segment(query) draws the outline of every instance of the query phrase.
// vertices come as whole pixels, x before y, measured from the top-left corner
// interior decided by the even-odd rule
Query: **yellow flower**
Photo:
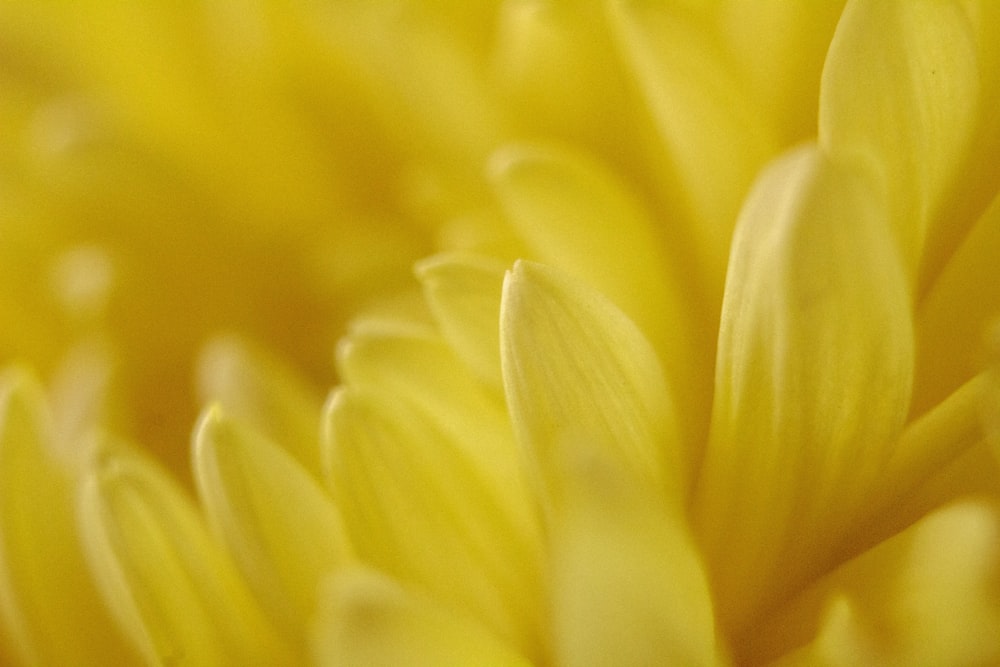
[[[276,7],[222,1],[195,8],[153,3],[127,11],[89,2],[72,11],[44,3],[4,3],[0,80],[13,91],[0,118],[22,140],[3,157],[5,291],[0,299],[4,354],[48,377],[44,386],[19,364],[0,379],[0,658],[22,664],[638,664],[924,665],[1000,663],[1000,341],[999,237],[1000,5],[987,1],[657,3],[620,0],[567,4],[509,0],[500,4],[374,3]],[[322,351],[352,316],[335,356],[339,385],[321,407]],[[204,406],[191,439],[189,476],[178,437],[199,401]],[[180,377],[195,356],[197,392],[189,398]]]

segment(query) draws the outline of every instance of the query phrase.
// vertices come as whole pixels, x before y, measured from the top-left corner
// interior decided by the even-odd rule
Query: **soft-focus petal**
[[[8,371],[0,381],[0,520],[0,614],[9,636],[3,638],[21,665],[80,665],[133,664],[137,658],[114,625],[103,604],[86,567],[74,517],[74,480],[54,459],[50,450],[51,428],[43,409],[43,396],[37,383],[21,371]]]
[[[414,667],[464,667],[468,665],[481,665],[485,667],[528,667],[531,663],[469,618],[441,607],[425,597],[410,593],[385,576],[369,570],[355,569],[346,571],[331,579],[325,590],[313,627],[313,655],[318,665],[333,667],[343,665],[378,667],[392,665],[406,665]]]
[[[616,304],[642,331],[660,355],[672,386],[685,386],[685,392],[677,397],[679,411],[690,419],[690,424],[702,424],[709,412],[711,339],[696,339],[691,326],[704,315],[686,299],[681,290],[682,276],[677,272],[678,260],[668,256],[662,233],[633,190],[595,159],[566,149],[528,145],[507,146],[492,157],[490,177],[502,207],[515,230],[521,235],[533,259],[557,267],[595,288]]]
[[[294,371],[258,349],[234,337],[219,337],[208,343],[202,351],[198,366],[199,395],[205,403],[219,402],[225,409],[254,427],[287,449],[301,465],[317,476],[320,470],[317,426],[321,410],[321,399]]]
[[[699,278],[707,282],[713,297],[720,286],[716,283],[723,274],[734,218],[759,166],[778,149],[769,119],[753,108],[754,99],[743,90],[732,63],[711,32],[703,30],[688,14],[694,11],[643,0],[617,0],[609,3],[610,22],[621,51],[632,68],[673,163],[673,172],[664,175],[694,237],[689,241],[703,271]]]
[[[832,155],[861,156],[872,161],[881,172],[888,188],[890,213],[910,277],[915,275],[929,227],[940,213],[941,197],[956,178],[979,120],[980,73],[977,63],[976,33],[962,3],[933,0],[891,0],[883,2],[848,1],[832,42],[824,71],[820,96],[819,141]]]
[[[716,663],[713,610],[706,574],[686,523],[656,492],[587,440],[566,440],[561,447],[564,502],[551,513],[547,526],[551,557],[549,567],[556,663],[569,667],[608,665],[711,665]]]
[[[464,610],[526,653],[538,653],[540,640],[539,544],[534,525],[527,522],[520,509],[525,502],[516,486],[506,489],[498,486],[492,472],[464,450],[473,444],[457,440],[426,413],[409,405],[350,388],[341,390],[330,400],[325,441],[329,485],[361,558],[407,583],[414,584],[455,610]]]
[[[708,450],[697,489],[696,520],[712,569],[722,617],[733,627],[749,621],[754,612],[777,601],[834,557],[834,544],[879,479],[907,413],[912,372],[913,346],[907,286],[879,193],[859,170],[831,161],[817,149],[806,146],[768,167],[746,203],[734,241],[719,340],[715,402]]]
[[[906,531],[848,563],[796,602],[786,617],[776,622],[769,632],[812,632],[816,637],[810,643],[777,664],[785,665],[901,666],[977,665],[996,664],[1000,657],[1000,519],[996,504],[972,499],[937,510]]]
[[[313,477],[282,449],[222,413],[221,408],[212,408],[205,414],[195,435],[194,448],[194,471],[201,500],[211,525],[226,545],[272,621],[294,639],[304,641],[304,629],[316,603],[320,580],[350,559],[350,550],[338,510]]]
[[[544,505],[559,505],[565,492],[558,448],[577,439],[595,444],[638,479],[678,503],[686,487],[686,463],[677,434],[674,407],[655,352],[637,327],[613,304],[586,284],[541,264],[519,260],[505,280],[501,316],[501,355],[505,390],[515,432],[534,463]]]
[[[487,257],[470,255],[438,255],[418,263],[416,271],[422,284],[425,297],[444,338],[479,378],[494,387],[499,388],[502,382],[500,366],[498,316],[500,305],[505,264]]]
[[[917,370],[913,410],[919,415],[941,400],[980,368],[987,353],[987,335],[990,319],[1000,313],[1000,281],[997,277],[997,259],[1000,255],[1000,196],[997,196],[949,261],[928,293],[920,304],[916,314],[917,338]],[[956,340],[967,341],[963,344],[954,344]]]
[[[158,664],[183,661],[198,665],[259,664],[288,664],[292,658],[266,620],[230,560],[209,535],[193,504],[164,472],[135,454],[108,447],[97,455],[93,470],[84,478],[79,501],[81,532],[90,567],[105,601],[125,631],[149,663]]]

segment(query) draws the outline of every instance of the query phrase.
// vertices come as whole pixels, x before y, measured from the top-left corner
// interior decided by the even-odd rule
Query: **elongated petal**
[[[69,474],[54,461],[49,450],[49,433],[41,389],[32,378],[20,371],[10,371],[2,379],[0,418],[0,617],[14,657],[25,665],[98,665],[135,663],[137,657],[108,614],[87,570],[74,518],[74,483]]]
[[[634,192],[598,161],[568,150],[542,146],[514,145],[495,153],[491,166],[491,180],[511,224],[525,240],[533,259],[566,271],[604,294],[635,322],[660,355],[672,386],[685,386],[681,412],[699,425],[707,418],[709,408],[711,353],[710,341],[695,342],[692,326],[702,314],[682,300],[681,276],[671,270],[661,234]]]
[[[505,280],[501,318],[501,358],[508,403],[516,434],[535,462],[545,505],[558,504],[564,493],[558,450],[562,443],[579,438],[599,446],[644,484],[661,489],[669,498],[680,499],[686,473],[675,424],[674,408],[656,355],[640,331],[619,309],[590,287],[544,265],[519,260]]]
[[[930,222],[937,214],[943,192],[961,175],[960,168],[979,118],[980,73],[977,64],[977,37],[961,2],[941,2],[937,0],[895,0],[881,2],[849,1],[832,42],[823,74],[820,102],[820,144],[835,155],[859,154],[873,160],[885,177],[889,187],[890,212],[910,275],[916,270]]]
[[[197,665],[286,664],[292,659],[278,640],[231,562],[208,533],[190,500],[157,467],[129,452],[104,451],[81,488],[79,515],[81,530],[91,570],[110,609],[148,662],[156,664],[184,661]]]
[[[429,306],[444,337],[455,351],[480,379],[495,387],[502,386],[499,355],[499,312],[503,278],[506,266],[497,260],[481,256],[452,254],[436,256],[418,263],[416,270]]]
[[[325,438],[329,484],[361,558],[405,582],[417,586],[451,608],[467,611],[504,639],[530,654],[539,653],[540,596],[540,543],[530,524],[526,526],[516,511],[516,488],[500,492],[481,465],[462,450],[469,444],[459,442],[420,411],[401,401],[388,401],[368,392],[343,388],[330,401]]]
[[[902,533],[841,568],[801,600],[795,608],[797,625],[817,611],[814,640],[779,664],[784,665],[890,665],[894,666],[977,665],[995,664],[1000,658],[1000,599],[997,588],[1000,575],[1000,515],[994,503],[968,500],[935,511]]]
[[[525,527],[531,521],[521,457],[512,433],[501,395],[483,387],[435,332],[419,327],[402,327],[377,323],[357,325],[338,347],[338,364],[343,378],[351,388],[377,393],[386,404],[404,403],[415,407],[440,430],[451,437],[451,442],[477,470],[481,480],[496,494],[507,498]],[[494,326],[499,315],[494,315]]]
[[[607,452],[584,441],[563,443],[563,467],[565,502],[551,515],[549,523],[550,569],[556,663],[572,667],[618,664],[627,665],[710,665],[716,663],[713,611],[706,574],[686,523],[660,496],[607,456]]]
[[[273,440],[283,446],[304,466],[315,475],[319,474],[318,426],[322,399],[313,393],[302,379],[296,376],[293,371],[254,347],[234,337],[220,337],[205,347],[199,360],[198,378],[201,401],[208,403],[217,401],[236,416],[252,424]]]
[[[997,278],[997,259],[1000,255],[1000,196],[997,196],[948,263],[918,308],[916,322],[918,334],[917,371],[914,399],[914,410],[918,415],[933,407],[978,370],[987,351],[985,342],[991,317],[1000,312],[1000,282]],[[955,340],[969,341],[965,345],[955,344]]]
[[[194,472],[203,506],[216,533],[222,538],[273,622],[297,640],[314,608],[321,579],[348,560],[350,555],[345,532],[338,511],[314,478],[283,450],[248,428],[223,415],[219,407],[205,413],[195,436]]]
[[[695,251],[709,277],[722,276],[732,227],[739,205],[761,163],[778,149],[767,117],[755,110],[753,98],[742,90],[734,66],[703,28],[687,18],[684,11],[647,0],[620,0],[609,3],[612,29],[627,62],[632,66],[674,164],[674,197],[686,204],[691,233],[695,234]]]
[[[913,338],[906,281],[880,197],[861,171],[829,160],[816,148],[804,147],[779,160],[762,175],[742,212],[734,242],[720,330],[714,407],[710,439],[697,494],[696,517],[719,592],[724,592],[723,616],[738,626],[752,611],[780,597],[811,573],[801,571],[832,559],[832,547],[879,478],[906,415],[912,378]]]
[[[357,569],[345,571],[333,578],[327,587],[314,626],[314,657],[317,664],[332,667],[342,665],[366,666],[405,665],[416,667],[464,667],[470,664],[497,667],[528,667],[529,661],[467,617],[453,613],[422,596],[409,593],[389,578],[370,570]]]

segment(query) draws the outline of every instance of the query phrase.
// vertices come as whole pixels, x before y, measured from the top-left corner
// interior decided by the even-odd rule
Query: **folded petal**
[[[262,664],[289,664],[293,659],[263,615],[232,562],[210,536],[192,503],[164,472],[138,455],[109,445],[100,452],[81,488],[79,511],[81,531],[89,566],[106,603],[147,662],[157,664],[184,661],[199,665]]]
[[[441,607],[426,597],[409,592],[387,577],[374,571],[359,568],[345,571],[332,578],[326,587],[313,629],[313,653],[316,664],[326,666],[352,665],[359,666],[410,665],[414,667],[463,667],[470,665],[497,667],[528,667],[531,663],[509,646],[504,644],[472,619]]]
[[[135,653],[108,614],[87,569],[74,517],[75,482],[66,469],[57,464],[51,452],[51,424],[43,408],[44,395],[34,379],[18,370],[7,372],[2,379],[0,417],[0,612],[5,638],[12,643],[4,654],[24,665],[81,665],[132,664],[138,660]]]
[[[648,487],[679,503],[686,485],[685,455],[681,450],[672,400],[655,352],[634,323],[601,294],[585,284],[547,266],[519,260],[505,280],[501,316],[501,356],[505,390],[515,432],[531,458],[540,484],[544,507],[559,505],[565,492],[558,448],[577,439],[595,444]]]
[[[724,619],[736,626],[834,559],[834,545],[877,483],[906,417],[912,379],[913,339],[907,284],[880,195],[862,170],[832,161],[816,148],[803,147],[780,159],[765,171],[745,204],[734,240],[720,330],[714,407],[710,437],[696,496],[696,522],[712,569]]]
[[[194,440],[194,472],[201,500],[211,525],[226,546],[273,622],[295,640],[305,641],[300,635],[315,607],[320,580],[351,558],[345,530],[336,507],[314,478],[286,452],[249,428],[224,415],[220,407],[210,408],[202,418]]]

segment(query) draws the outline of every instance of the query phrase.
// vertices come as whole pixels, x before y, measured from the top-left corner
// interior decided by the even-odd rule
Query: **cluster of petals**
[[[498,3],[372,2],[277,8],[250,2],[206,2],[201,48],[176,49],[187,24],[132,33],[144,21],[185,18],[182,10],[79,8],[73,25],[48,3],[0,8],[0,67],[30,52],[58,58],[28,38],[88,51],[79,93],[21,118],[55,83],[46,80],[0,108],[0,122],[34,137],[28,165],[0,162],[1,233],[12,231],[0,277],[22,291],[0,298],[0,350],[12,363],[0,378],[0,662],[29,665],[971,665],[1000,663],[1000,101],[1000,2],[963,0],[649,2],[508,0]],[[170,443],[187,417],[177,367],[192,358],[200,412],[188,443]],[[336,385],[325,398],[315,385],[316,358],[347,321],[335,352]],[[163,304],[150,298],[173,270],[210,284],[200,297],[168,289]],[[58,335],[41,331],[51,315],[39,293],[56,287],[67,324]],[[6,278],[38,264],[52,274],[46,287]],[[229,260],[189,258],[214,243],[234,245]],[[43,220],[37,252],[16,217]],[[230,86],[209,104],[197,94],[221,81]],[[170,60],[213,56],[214,70]],[[235,333],[208,337],[218,323],[237,323]],[[151,225],[133,219],[155,202]]]

